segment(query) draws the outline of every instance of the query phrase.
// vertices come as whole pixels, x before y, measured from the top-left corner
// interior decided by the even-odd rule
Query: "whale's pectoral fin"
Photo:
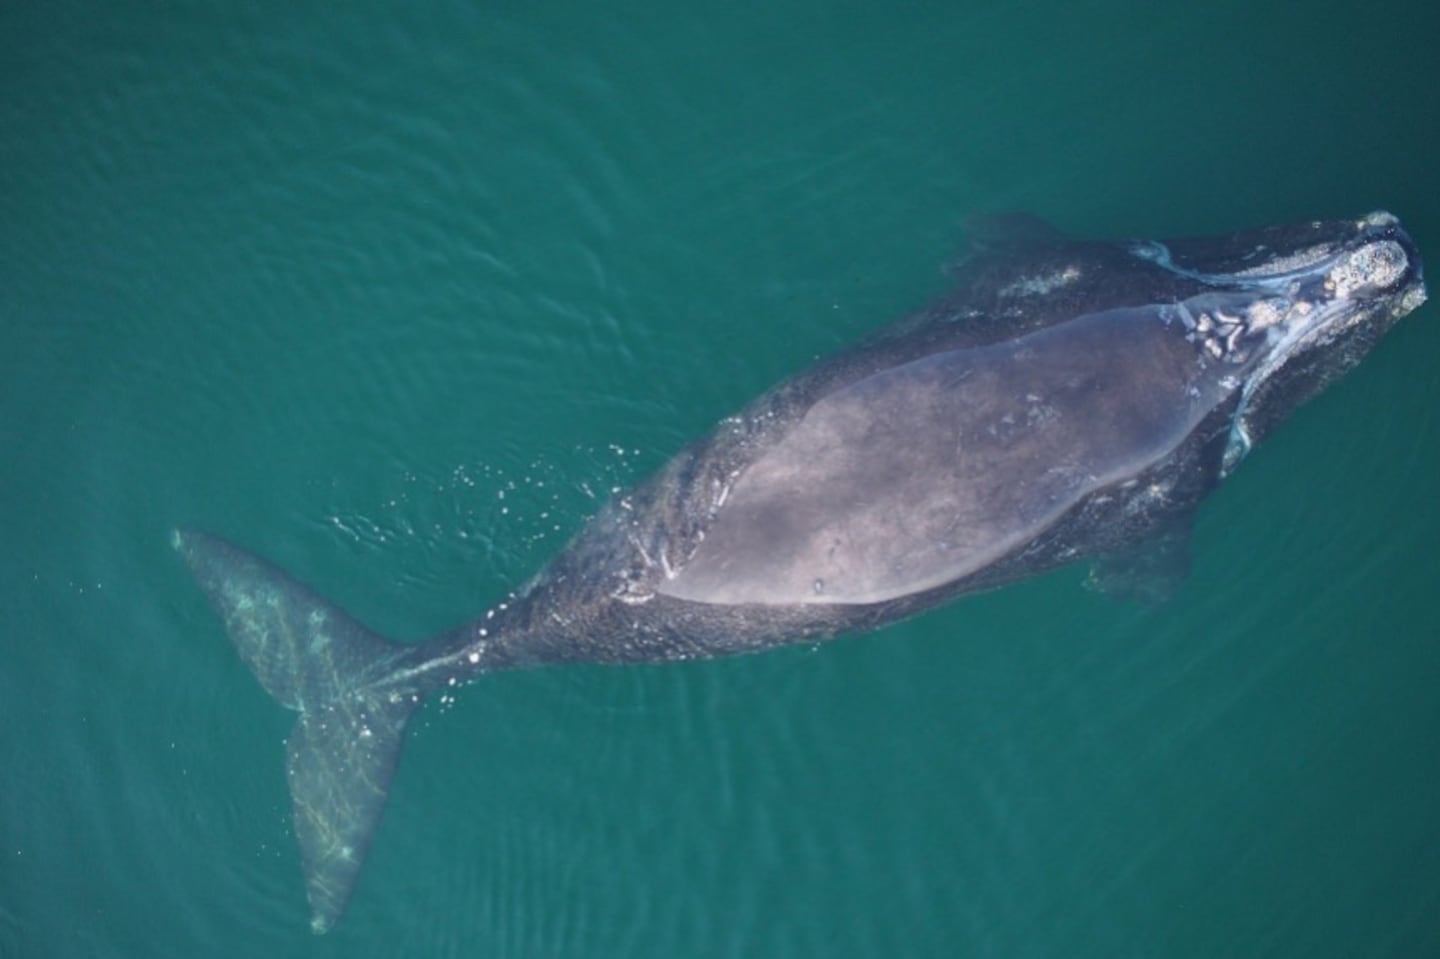
[[[1025,212],[990,212],[970,215],[963,223],[964,244],[960,252],[945,265],[945,271],[951,276],[963,281],[970,270],[1019,254],[1061,247],[1072,241],[1060,230],[1040,217]]]
[[[1005,211],[972,214],[963,224],[965,236],[971,249],[981,251],[1029,249],[1058,246],[1071,241],[1063,232],[1043,218],[1027,212]]]
[[[1188,577],[1190,568],[1189,548],[1191,517],[1187,515],[1166,525],[1150,537],[1127,549],[1101,557],[1093,564],[1086,581],[1086,587],[1111,598],[1150,607],[1158,606],[1169,600]]]
[[[237,650],[268,692],[284,705],[300,713],[288,741],[288,772],[296,834],[300,845],[314,932],[324,932],[339,918],[347,903],[385,803],[401,747],[406,721],[421,697],[386,681],[405,648],[382,639],[270,563],[210,534],[187,531],[174,534],[174,543],[221,618]]]

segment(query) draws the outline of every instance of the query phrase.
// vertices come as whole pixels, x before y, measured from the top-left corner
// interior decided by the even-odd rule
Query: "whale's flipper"
[[[1071,241],[1061,230],[1043,218],[1027,212],[1007,211],[978,213],[968,217],[963,224],[964,234],[971,249],[984,252],[998,250],[1021,250],[1059,246]]]
[[[387,796],[408,717],[421,700],[419,694],[390,682],[404,647],[384,640],[271,564],[213,535],[177,530],[173,541],[221,618],[237,650],[268,692],[284,705],[300,713],[288,741],[288,776],[314,931],[324,932],[341,916],[353,888]]]
[[[1166,524],[1150,536],[1127,549],[1100,557],[1092,566],[1084,585],[1091,590],[1117,600],[1126,601],[1145,607],[1155,608],[1170,600],[1187,579],[1190,571],[1190,555],[1189,546],[1192,514],[1187,514]]]

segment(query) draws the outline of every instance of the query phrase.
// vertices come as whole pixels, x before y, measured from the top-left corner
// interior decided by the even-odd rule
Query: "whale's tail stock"
[[[409,716],[418,707],[423,695],[394,681],[407,647],[384,640],[272,564],[214,535],[178,529],[171,539],[221,618],[240,656],[275,700],[299,713],[287,743],[287,771],[314,932],[328,930],[344,911],[386,800]]]

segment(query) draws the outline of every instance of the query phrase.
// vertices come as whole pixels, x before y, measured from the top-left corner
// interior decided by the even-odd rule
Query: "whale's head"
[[[1414,243],[1393,215],[1380,211],[1356,220],[1316,222],[1287,227],[1274,227],[1220,238],[1135,243],[1133,254],[1199,284],[1199,293],[1176,304],[1177,315],[1211,353],[1234,365],[1240,394],[1225,455],[1226,473],[1297,407],[1356,365],[1399,318],[1419,307],[1426,298],[1421,261]]]

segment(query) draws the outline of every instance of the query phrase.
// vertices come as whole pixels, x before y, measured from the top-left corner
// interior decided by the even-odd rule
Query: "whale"
[[[1088,586],[1141,603],[1163,602],[1187,576],[1189,528],[1199,506],[1294,410],[1352,368],[1426,296],[1419,250],[1394,215],[1375,214],[1165,240],[1072,238],[1034,218],[1011,215],[979,221],[942,297],[782,382],[725,418],[638,485],[613,495],[541,571],[472,619],[424,643],[398,644],[371,630],[298,579],[221,533],[177,527],[170,537],[242,659],[273,698],[298,714],[286,743],[286,770],[313,932],[326,932],[347,908],[380,819],[411,716],[431,695],[507,670],[580,663],[617,665],[707,659],[870,631],[950,601],[1072,564],[1089,563]]]

